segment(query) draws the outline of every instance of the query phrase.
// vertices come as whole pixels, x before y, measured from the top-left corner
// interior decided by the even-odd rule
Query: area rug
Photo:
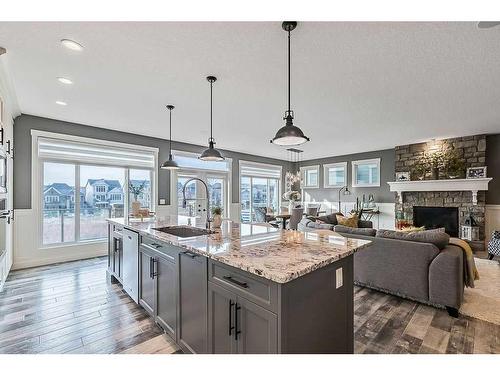
[[[460,309],[461,314],[490,322],[496,324],[500,324],[500,263],[496,260],[489,260],[476,258],[475,261],[479,274],[480,279],[475,282],[475,288],[465,288],[464,295],[464,301]]]

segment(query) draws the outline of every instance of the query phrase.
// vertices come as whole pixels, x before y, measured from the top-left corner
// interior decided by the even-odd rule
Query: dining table
[[[284,229],[286,229],[286,222],[291,218],[291,214],[287,213],[282,213],[275,215],[275,218],[280,219],[281,219],[282,227]]]

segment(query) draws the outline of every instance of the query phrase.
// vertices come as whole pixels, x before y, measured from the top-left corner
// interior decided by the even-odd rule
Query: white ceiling
[[[280,22],[238,23],[38,23],[0,23],[0,45],[7,49],[8,64],[21,113],[41,116],[163,138],[168,138],[168,114],[163,105],[171,103],[176,106],[173,115],[173,136],[175,140],[204,145],[209,134],[209,85],[205,78],[209,73],[219,77],[214,87],[214,135],[220,148],[283,159],[287,157],[285,150],[268,142],[281,125],[286,103],[286,33],[282,31]],[[473,23],[378,23],[302,22],[292,34],[292,105],[296,118],[295,122],[312,140],[303,147],[307,159],[389,148],[396,145],[443,137],[500,132],[500,27],[481,30]],[[82,53],[69,52],[58,43],[61,38],[70,38],[86,46]],[[75,85],[64,86],[55,79],[60,76],[71,78]],[[66,101],[68,106],[62,107],[55,104],[56,99]]]

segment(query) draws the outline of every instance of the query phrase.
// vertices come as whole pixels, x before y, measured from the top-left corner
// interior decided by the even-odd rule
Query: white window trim
[[[43,245],[43,221],[41,217],[44,202],[43,195],[43,190],[40,194],[40,187],[43,182],[43,163],[46,161],[51,161],[63,163],[87,165],[93,163],[74,163],[66,161],[60,161],[49,159],[42,159],[38,157],[38,139],[42,137],[48,138],[59,139],[103,146],[111,146],[125,148],[133,150],[140,150],[152,152],[154,156],[154,167],[151,174],[151,184],[155,190],[151,192],[153,205],[152,210],[156,213],[158,204],[157,200],[158,184],[158,159],[159,149],[157,148],[91,138],[70,135],[58,133],[37,130],[31,129],[32,142],[31,149],[31,159],[32,163],[31,174],[31,195],[32,209],[37,218],[36,232],[37,246],[37,250],[47,250],[68,247],[74,247],[96,243],[106,243],[107,239],[94,239],[76,242],[59,243]],[[79,194],[76,194],[77,198],[75,204],[79,206]],[[124,203],[128,205],[128,194],[123,198],[127,199]],[[128,181],[128,172],[125,180]],[[79,227],[74,230],[79,231]],[[78,174],[75,179],[80,177]],[[116,167],[111,164],[110,167]]]
[[[372,159],[368,159],[352,161],[351,163],[352,183],[352,187],[380,187],[381,173],[381,159],[379,158],[376,158]],[[372,163],[376,163],[378,167],[378,181],[377,183],[373,183],[363,184],[357,183],[356,177],[357,173],[357,166],[367,164],[374,164]]]
[[[319,180],[320,174],[319,169],[320,165],[314,165],[312,166],[306,166],[300,167],[301,183],[301,189],[310,189],[319,188]],[[317,173],[317,184],[315,185],[305,185],[306,179],[305,172],[309,170],[315,170]]]
[[[335,163],[325,164],[323,166],[323,176],[324,188],[338,188],[347,185],[348,179],[348,163],[346,162],[337,162],[339,163]],[[328,182],[329,173],[329,169],[334,167],[343,167],[344,171],[344,177],[345,183],[343,184],[329,184]]]

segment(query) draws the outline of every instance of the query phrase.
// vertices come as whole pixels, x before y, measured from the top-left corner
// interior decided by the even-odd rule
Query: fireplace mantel
[[[410,181],[400,181],[388,182],[391,191],[398,193],[399,204],[403,202],[403,192],[419,192],[442,191],[471,191],[472,195],[472,202],[475,206],[477,203],[477,192],[479,191],[488,190],[488,184],[493,178],[478,178],[474,179],[456,179],[434,180]]]

